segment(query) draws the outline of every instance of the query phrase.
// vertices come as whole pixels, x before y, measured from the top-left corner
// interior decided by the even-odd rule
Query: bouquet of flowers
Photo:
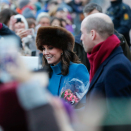
[[[61,97],[61,98],[65,98],[64,99],[72,104],[74,104],[78,102],[79,101],[79,97],[78,99],[77,96],[73,94],[71,90],[69,89],[65,90],[67,91],[62,92]]]
[[[65,87],[62,88],[60,97],[64,99],[66,101],[72,105],[75,105],[84,97],[88,90],[89,84],[89,82],[84,83],[80,80],[76,78],[72,78],[74,79],[69,80],[71,81],[65,82],[67,84],[63,86]]]

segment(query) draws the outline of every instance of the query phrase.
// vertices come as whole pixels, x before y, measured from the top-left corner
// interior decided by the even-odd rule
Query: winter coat
[[[20,48],[22,48],[22,43],[20,37],[18,36],[4,24],[2,24],[2,28],[0,30],[0,39],[8,36],[13,36],[15,39],[16,37],[16,39],[18,42]]]
[[[114,24],[114,28],[120,33],[123,34],[129,46],[130,46],[130,41],[129,32],[131,28],[131,23],[130,25],[131,21],[131,10],[129,6],[129,5],[126,4],[121,1],[123,0],[118,0],[116,1],[111,1],[111,4],[109,8],[108,7],[106,14],[107,12],[107,14],[112,20]]]
[[[115,29],[115,34],[119,39],[121,41],[120,46],[122,47],[124,55],[131,61],[131,52],[127,42],[125,38],[122,34],[118,33]]]
[[[51,78],[50,79],[48,89],[52,94],[56,96],[60,96],[62,92],[62,91],[64,88],[68,89],[72,89],[72,91],[73,91],[77,90],[78,94],[81,93],[85,94],[83,95],[84,97],[87,92],[89,83],[89,74],[86,68],[83,64],[78,64],[70,62],[69,71],[69,73],[65,76],[61,74],[61,62],[54,66],[51,66],[52,70]],[[83,104],[84,103],[87,101],[83,100]]]
[[[107,110],[106,111],[108,112],[109,118],[113,118],[120,117],[120,115],[117,116],[116,114],[118,114],[123,111],[122,110],[115,101],[112,101],[112,97],[113,99],[117,99],[117,98],[121,100],[123,97],[123,99],[127,98],[131,98],[131,63],[124,55],[121,47],[120,46],[115,49],[114,50],[110,55],[100,66],[97,70],[90,84],[87,94],[87,107],[89,107],[91,103],[92,104],[96,97],[100,95],[103,98],[105,98],[105,106]],[[111,109],[115,111],[115,113],[110,112]],[[117,119],[120,120],[122,119]],[[97,99],[98,101],[98,98]]]

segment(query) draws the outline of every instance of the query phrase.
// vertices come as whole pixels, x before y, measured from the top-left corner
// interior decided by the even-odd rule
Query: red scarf
[[[104,41],[100,43],[95,46],[94,47],[90,55],[88,52],[87,56],[89,60],[90,64],[90,81],[91,83],[92,79],[100,65],[105,61],[115,48],[119,46],[120,41],[117,37],[116,35],[113,35],[109,37]]]

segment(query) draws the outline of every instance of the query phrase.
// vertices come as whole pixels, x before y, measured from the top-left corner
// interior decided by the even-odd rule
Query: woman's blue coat
[[[77,90],[78,93],[87,92],[89,85],[89,74],[87,68],[82,64],[78,64],[70,62],[69,71],[69,73],[65,76],[64,77],[61,73],[61,62],[54,66],[51,66],[52,70],[52,74],[49,82],[48,90],[55,96],[59,96],[61,93],[63,87],[66,87],[68,89],[73,88],[73,90]]]

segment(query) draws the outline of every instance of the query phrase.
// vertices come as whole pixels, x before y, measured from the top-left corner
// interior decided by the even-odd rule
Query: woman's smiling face
[[[57,65],[61,60],[61,56],[63,52],[61,49],[53,47],[54,46],[43,45],[43,54],[49,65],[50,64]]]

